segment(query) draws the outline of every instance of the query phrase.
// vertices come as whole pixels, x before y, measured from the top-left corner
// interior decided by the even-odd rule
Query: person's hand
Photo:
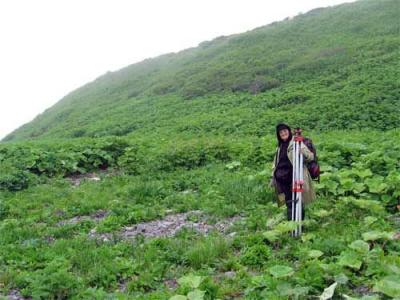
[[[300,149],[300,153],[304,155],[305,153],[305,149],[306,147],[303,143]]]

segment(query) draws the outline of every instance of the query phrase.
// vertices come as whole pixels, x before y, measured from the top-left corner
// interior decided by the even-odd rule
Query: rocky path
[[[9,291],[8,295],[4,296],[1,293],[0,295],[0,299],[11,300],[27,300],[32,298],[26,298],[22,296],[18,290],[14,289],[13,289]]]
[[[192,211],[184,213],[171,214],[162,219],[137,224],[125,227],[117,233],[98,233],[95,228],[90,231],[89,236],[92,238],[100,239],[104,241],[110,240],[113,236],[117,236],[123,239],[132,239],[139,235],[149,238],[164,237],[170,237],[175,235],[180,230],[184,228],[192,229],[202,234],[207,234],[215,230],[221,233],[228,233],[228,230],[233,226],[235,222],[242,220],[243,216],[236,216],[224,219],[214,224],[210,223],[208,218],[200,211]],[[235,233],[231,231],[230,235],[234,235]]]

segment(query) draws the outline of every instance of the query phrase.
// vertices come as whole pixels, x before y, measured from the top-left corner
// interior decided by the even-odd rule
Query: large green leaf
[[[341,273],[338,275],[337,275],[334,277],[335,281],[336,282],[340,284],[345,284],[347,283],[349,279],[345,274]]]
[[[343,294],[343,297],[347,300],[377,300],[381,299],[377,296],[372,295],[364,296],[363,296],[360,298],[353,297]]]
[[[189,292],[187,295],[188,300],[203,300],[205,295],[205,292],[197,289],[196,290]]]
[[[275,265],[269,269],[270,274],[277,278],[281,278],[290,276],[294,274],[294,270],[290,267],[282,265]]]
[[[229,170],[233,170],[239,168],[241,166],[241,162],[238,161],[234,161],[229,163],[224,167],[227,168]]]
[[[303,242],[310,241],[316,238],[316,235],[312,233],[306,233],[301,235],[301,239]],[[307,222],[306,220],[305,222]]]
[[[325,185],[330,193],[336,195],[337,193],[337,189],[339,185],[336,181],[331,180],[327,182],[325,182]]]
[[[365,189],[365,185],[362,183],[354,183],[350,190],[353,190],[354,192],[354,193],[358,194],[363,192]]]
[[[400,275],[400,265],[398,266],[391,264],[392,265],[387,265],[387,268],[388,272],[392,273],[396,275]]]
[[[366,241],[373,241],[381,239],[386,240],[391,240],[394,238],[394,234],[393,232],[379,231],[371,231],[369,232],[363,233],[362,236],[365,242]]]
[[[361,199],[352,199],[352,203],[356,205],[356,206],[360,208],[365,209],[373,213],[380,213],[384,211],[384,207],[383,207],[382,203],[381,203],[377,201]]]
[[[298,299],[301,296],[303,296],[307,294],[309,290],[309,288],[307,287],[298,286],[294,287],[290,284],[286,282],[278,284],[277,288],[276,288],[280,295],[283,296],[294,296],[294,299]]]
[[[348,246],[352,249],[360,253],[365,254],[369,251],[369,244],[361,240],[357,240],[353,242]]]
[[[277,240],[278,240],[280,233],[275,230],[269,230],[271,231],[267,231],[263,233],[263,235],[268,241],[273,242]]]
[[[168,299],[171,300],[185,300],[189,299],[185,296],[181,295],[175,295],[170,298]]]
[[[354,269],[359,270],[362,264],[362,262],[360,259],[358,254],[354,252],[350,251],[346,251],[342,252],[339,258],[338,263],[339,265],[349,267]]]
[[[342,188],[346,190],[352,190],[353,188],[354,180],[351,178],[340,178],[340,183]]]
[[[383,180],[385,180],[381,177],[372,177],[374,178],[369,178],[365,180],[365,182],[367,185],[369,189],[370,193],[380,194],[386,191],[388,187],[388,183],[387,185]]]
[[[322,251],[316,250],[310,250],[308,253],[308,257],[313,258],[317,258],[321,257],[324,253]]]
[[[400,276],[396,275],[392,275],[384,278],[376,283],[374,287],[374,291],[380,292],[388,296],[395,298],[399,298],[400,296]]]
[[[178,282],[181,286],[195,289],[199,287],[203,279],[203,277],[194,275],[193,274],[189,274],[189,275],[182,277],[179,280],[178,278]]]
[[[275,231],[282,234],[288,232],[290,232],[296,229],[298,225],[298,223],[291,221],[286,221],[279,224],[275,227]]]
[[[369,169],[364,169],[360,170],[356,170],[355,174],[361,178],[371,177],[373,174],[371,170]]]
[[[332,214],[334,212],[331,210],[328,211],[324,209],[320,209],[320,210],[313,211],[312,214],[316,216],[321,218],[326,217]]]
[[[378,220],[376,217],[368,216],[364,218],[364,223],[367,227],[368,226],[372,224]]]
[[[268,219],[266,224],[268,228],[271,228],[275,226],[285,219],[284,215],[282,214],[278,214],[278,215],[272,218]]]

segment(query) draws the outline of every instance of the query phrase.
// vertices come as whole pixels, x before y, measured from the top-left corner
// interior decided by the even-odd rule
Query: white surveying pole
[[[302,205],[303,185],[304,181],[303,174],[303,155],[301,151],[304,137],[301,134],[301,129],[296,127],[295,132],[293,146],[293,155],[292,159],[293,165],[292,198],[292,221],[295,221],[297,223],[297,227],[292,233],[293,236],[297,237],[301,235],[302,231],[302,225],[301,227],[302,219]]]

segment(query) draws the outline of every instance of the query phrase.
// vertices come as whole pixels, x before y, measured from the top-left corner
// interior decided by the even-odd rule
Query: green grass
[[[301,239],[291,238],[282,220],[284,210],[276,208],[267,184],[269,177],[268,161],[273,151],[273,147],[266,153],[250,150],[262,140],[242,144],[242,152],[233,147],[231,154],[240,165],[217,160],[204,165],[182,166],[180,161],[170,161],[172,167],[162,171],[150,164],[141,168],[148,171],[134,175],[121,173],[116,176],[104,176],[100,182],[85,181],[77,188],[61,177],[48,177],[45,184],[35,184],[22,191],[12,192],[4,190],[0,193],[2,212],[0,227],[1,270],[0,277],[3,293],[15,287],[25,295],[40,299],[96,297],[103,299],[114,297],[125,299],[167,299],[175,294],[187,295],[192,290],[179,284],[176,290],[167,288],[167,282],[192,274],[201,277],[202,284],[198,289],[206,292],[205,299],[222,298],[263,299],[267,298],[286,299],[288,295],[306,297],[317,296],[333,282],[339,282],[336,294],[359,295],[357,288],[367,288],[368,293],[389,297],[391,292],[385,286],[390,278],[397,275],[400,267],[398,243],[384,234],[400,230],[393,219],[399,193],[398,162],[398,131],[386,132],[338,132],[315,136],[324,173],[318,188],[318,200],[307,208],[306,230]],[[96,227],[99,232],[118,232],[125,226],[161,218],[169,212],[203,210],[214,222],[239,213],[245,218],[229,230],[236,233],[231,236],[214,233],[206,237],[191,230],[183,230],[174,237],[167,238],[122,240],[118,238],[102,241],[88,238],[89,231]],[[101,210],[110,213],[98,223],[89,220],[60,226],[59,222],[76,216],[91,215]],[[358,174],[358,164],[364,171],[378,165],[385,185],[369,180],[367,172]],[[272,275],[270,271],[276,265],[292,267],[294,274],[288,278]],[[355,241],[365,239],[371,249],[364,254],[348,247]],[[361,192],[348,188],[345,178],[350,178],[366,185]],[[376,240],[368,240],[362,234],[378,230]],[[387,145],[384,157],[374,150],[378,146]],[[322,255],[316,259],[309,256],[311,250],[321,251]],[[277,235],[278,239],[270,239],[270,231]],[[260,155],[269,158],[264,160],[254,159]],[[362,263],[359,269],[349,265]],[[227,272],[234,272],[231,278],[226,276]],[[191,156],[201,155],[192,151]],[[122,285],[125,289],[118,292]]]

